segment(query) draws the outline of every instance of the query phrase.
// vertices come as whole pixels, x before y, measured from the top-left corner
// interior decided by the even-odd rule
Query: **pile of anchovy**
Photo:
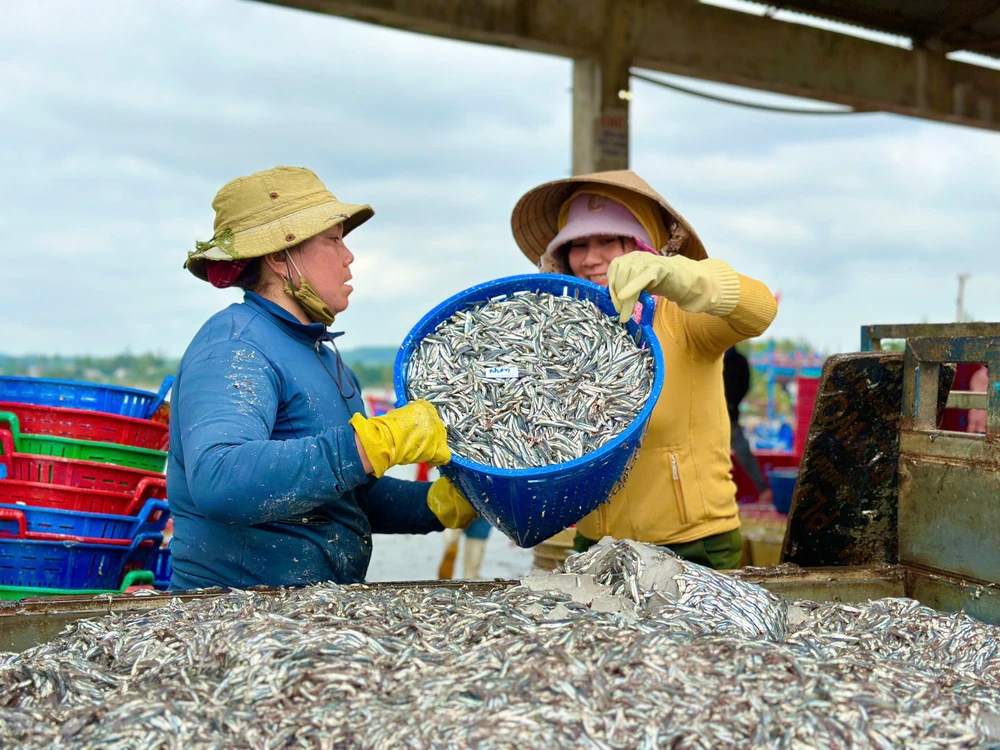
[[[629,426],[647,402],[653,383],[653,360],[649,350],[639,347],[624,328],[587,299],[543,293],[521,292],[459,311],[422,340],[407,368],[408,398],[423,398],[434,404],[448,429],[449,446],[456,455],[485,465],[509,469],[546,466],[576,459],[603,446]],[[516,368],[516,377],[497,377],[492,368]]]
[[[885,599],[861,605],[784,602],[755,585],[681,561],[664,551],[630,542],[603,542],[554,573],[534,573],[519,586],[494,588],[487,595],[437,587],[391,588],[321,585],[275,594],[240,592],[184,603],[175,598],[146,613],[78,621],[53,641],[20,654],[0,655],[0,747],[188,748],[386,747],[791,748],[983,747],[1000,738],[1000,630],[959,614],[943,615],[907,599]]]

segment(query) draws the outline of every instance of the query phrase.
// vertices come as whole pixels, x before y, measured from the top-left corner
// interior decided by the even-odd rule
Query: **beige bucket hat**
[[[219,190],[211,204],[216,211],[213,240],[196,243],[196,249],[188,255],[184,266],[200,279],[208,280],[206,261],[229,261],[254,258],[274,253],[296,245],[342,222],[345,235],[375,215],[371,206],[343,203],[330,193],[314,173],[306,168],[282,166],[232,180]]]
[[[559,232],[558,217],[563,203],[576,191],[588,184],[607,185],[627,189],[651,199],[660,209],[664,224],[669,234],[669,241],[664,248],[654,248],[664,254],[678,253],[695,260],[702,260],[708,257],[702,242],[688,222],[642,179],[629,169],[588,174],[549,182],[528,191],[515,205],[511,221],[515,241],[525,256],[544,271],[556,270],[544,266],[542,260],[548,246]]]

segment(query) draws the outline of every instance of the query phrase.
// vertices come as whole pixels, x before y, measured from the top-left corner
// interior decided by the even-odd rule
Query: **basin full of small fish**
[[[597,450],[628,427],[646,404],[653,385],[653,358],[649,350],[638,346],[625,328],[587,299],[524,291],[461,310],[424,338],[407,366],[407,394],[410,399],[424,398],[434,404],[447,427],[450,447],[456,455],[484,465],[505,469],[534,468],[567,462]]]
[[[78,621],[53,641],[20,654],[0,654],[0,747],[203,748],[429,748],[737,748],[984,747],[1000,738],[1000,630],[960,614],[943,615],[904,598],[857,605],[784,602],[750,583],[681,561],[664,551],[628,542],[602,542],[555,573],[535,573],[518,586],[497,587],[485,595],[434,586],[397,589],[324,584],[276,594],[236,592],[186,603],[174,598],[145,613]]]

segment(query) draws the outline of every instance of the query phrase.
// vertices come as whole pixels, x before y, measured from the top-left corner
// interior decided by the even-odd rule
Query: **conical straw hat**
[[[679,253],[695,260],[702,260],[708,257],[701,241],[688,222],[642,179],[629,169],[576,176],[546,183],[527,192],[518,202],[514,208],[511,221],[514,238],[522,252],[537,266],[545,252],[548,245],[558,234],[558,216],[563,203],[576,191],[587,184],[599,184],[616,186],[631,190],[652,200],[659,206],[670,238],[665,248],[655,248],[665,254]]]

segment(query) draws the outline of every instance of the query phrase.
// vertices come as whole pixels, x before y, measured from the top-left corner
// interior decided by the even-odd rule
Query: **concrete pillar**
[[[606,58],[576,58],[573,63],[573,174],[583,174],[600,171],[627,169],[629,164],[629,101],[619,97],[619,91],[628,90],[628,65],[614,62]]]
[[[574,59],[573,88],[573,174],[626,169],[629,165],[629,100],[620,96],[620,92],[629,90],[629,70],[635,54],[637,34],[643,22],[645,0],[614,0],[606,4],[600,49],[591,57]]]
[[[574,175],[590,173],[596,171],[596,131],[601,98],[600,85],[600,64],[598,60],[590,58],[573,60],[572,83],[572,166]]]

